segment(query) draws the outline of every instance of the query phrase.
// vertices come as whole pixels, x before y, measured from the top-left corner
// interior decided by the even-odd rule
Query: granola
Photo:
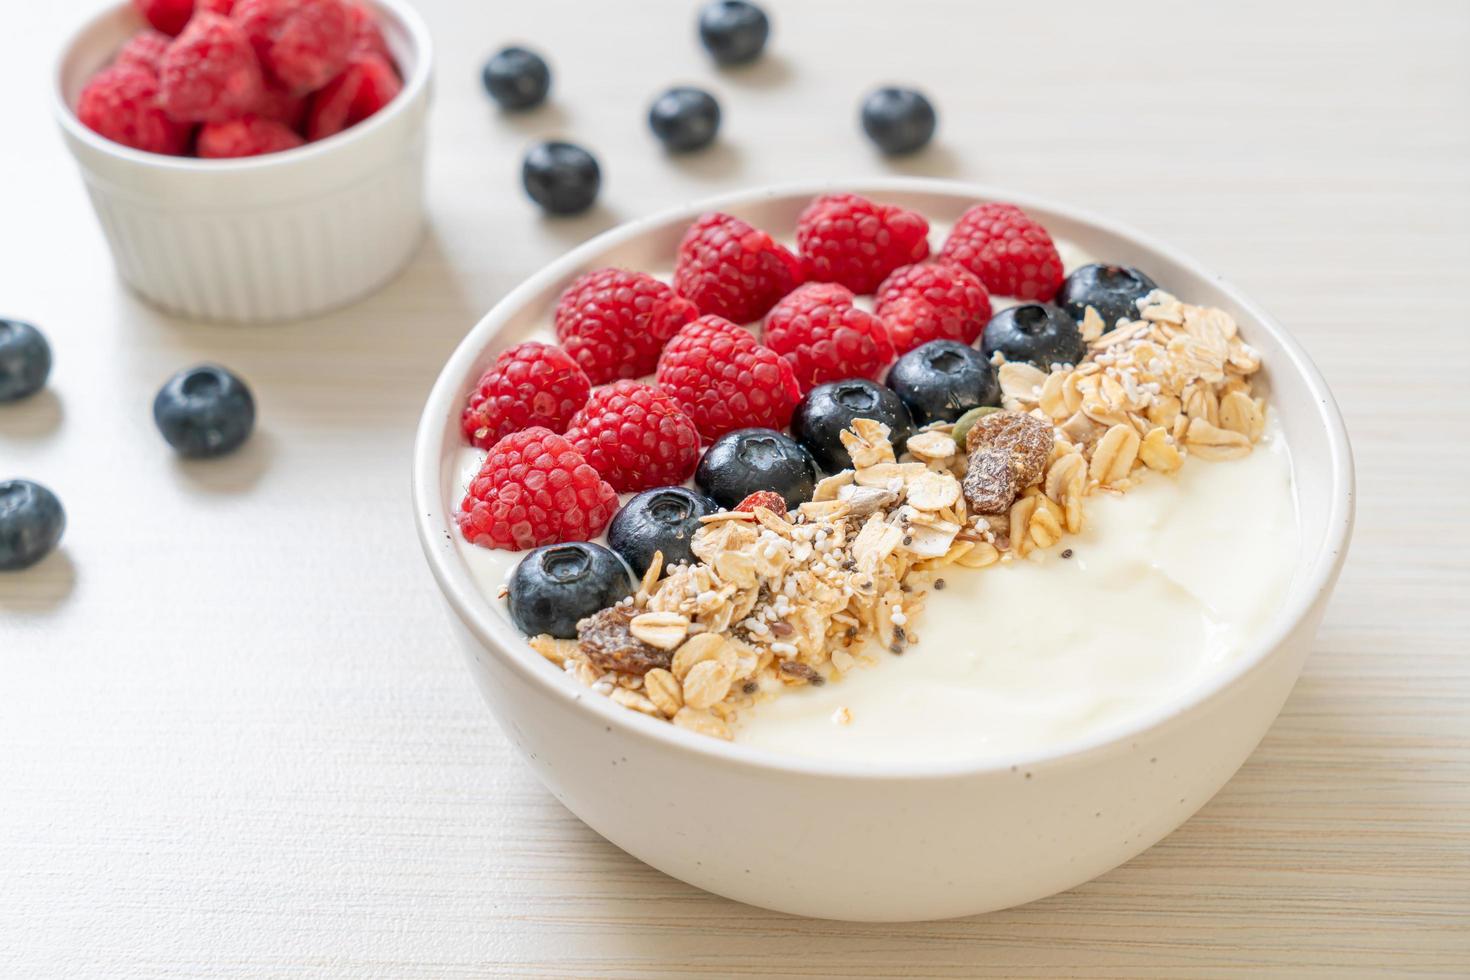
[[[1171,473],[1192,456],[1218,461],[1248,454],[1264,432],[1266,401],[1251,391],[1261,357],[1239,338],[1233,318],[1219,309],[1191,306],[1158,289],[1139,302],[1139,316],[1108,332],[1090,308],[1082,326],[1089,351],[1082,363],[1045,372],[1022,364],[1000,364],[1004,409],[973,420],[961,452],[951,424],[934,424],[910,436],[905,456],[895,454],[886,425],[859,418],[842,438],[855,466],[819,481],[811,499],[785,516],[764,507],[705,516],[691,543],[696,561],[668,567],[657,559],[634,596],[581,622],[578,641],[533,637],[531,646],[586,684],[627,706],[693,731],[728,739],[741,712],[791,687],[828,683],[888,653],[899,654],[919,639],[918,623],[934,573],[985,567],[1059,546],[1084,526],[1086,499],[1100,492],[1124,492],[1151,472]]]

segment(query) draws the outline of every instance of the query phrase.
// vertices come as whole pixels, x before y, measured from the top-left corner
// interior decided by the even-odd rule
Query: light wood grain
[[[1195,976],[1470,972],[1470,557],[1466,291],[1470,254],[1470,10],[1462,0],[1398,4],[1118,2],[1080,6],[777,0],[774,56],[745,73],[715,74],[693,42],[692,3],[422,3],[440,46],[431,171],[433,234],[409,272],[372,301],[315,322],[259,329],[206,328],[157,315],[121,290],[42,98],[51,50],[85,3],[7,4],[0,62],[0,308],[45,325],[58,354],[53,390],[25,406],[0,409],[0,474],[40,478],[61,493],[72,519],[64,550],[27,575],[0,577],[0,973],[9,976],[923,976]],[[506,289],[569,246],[620,220],[718,191],[775,179],[892,172],[964,177],[1063,198],[1121,218],[1196,255],[1248,290],[1302,337],[1334,387],[1355,438],[1361,494],[1354,550],[1304,677],[1268,738],[1232,783],[1182,830],[1128,865],[1063,896],[979,919],[919,925],[859,926],[798,920],[721,901],[655,873],[600,840],[557,805],[513,756],[459,665],[409,526],[406,460],[420,401],[454,342]],[[204,466],[175,463],[152,429],[147,408],[156,385],[178,366],[209,357],[248,376],[261,401],[262,431],[239,457]],[[519,151],[533,136],[556,132],[587,142],[605,164],[604,205],[582,220],[539,220],[516,189]],[[941,108],[940,145],[892,168],[871,154],[855,130],[856,100],[867,86],[891,77],[927,87]],[[646,102],[662,84],[707,83],[725,101],[727,133],[718,149],[686,161],[666,161],[643,129]],[[519,38],[547,50],[556,68],[555,105],[523,119],[498,118],[476,88],[479,60],[496,44]]]

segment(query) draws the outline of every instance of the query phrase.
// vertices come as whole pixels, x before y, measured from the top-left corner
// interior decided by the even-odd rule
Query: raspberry
[[[754,512],[757,507],[764,507],[779,516],[785,516],[788,512],[786,502],[781,495],[773,491],[766,490],[751,493],[738,503],[732,510],[742,512]]]
[[[762,337],[767,346],[782,356],[792,367],[803,393],[823,382],[851,378],[872,378],[894,358],[894,349],[885,327],[877,317],[853,305],[854,294],[846,287],[835,283],[820,282],[803,285],[776,304],[765,320]]]
[[[508,434],[532,426],[539,426],[561,433],[588,399],[590,384],[584,372],[566,352],[557,347],[530,340],[501,352],[470,395],[461,418],[463,432],[474,445],[486,449]]]
[[[200,158],[231,158],[255,156],[288,150],[303,145],[305,141],[290,128],[277,121],[254,115],[248,115],[224,122],[208,123],[201,127],[196,139],[196,152]]]
[[[348,10],[352,42],[351,55],[376,55],[391,64],[393,59],[380,27],[376,13],[363,3],[348,3]]]
[[[700,439],[697,427],[669,394],[649,385],[629,380],[619,380],[593,391],[585,406],[570,423],[566,436],[615,490],[622,493],[682,484],[692,476],[699,457]]]
[[[172,38],[159,31],[150,29],[142,29],[133,35],[119,50],[113,61],[113,66],[131,66],[145,69],[156,75],[159,71],[163,56]]]
[[[673,396],[709,441],[738,428],[753,427],[785,428],[800,397],[799,385],[789,363],[769,348],[760,345],[748,331],[720,317],[707,315],[682,328],[668,343],[658,361],[656,378],[659,386]]]
[[[80,95],[76,113],[82,123],[106,138],[133,148],[154,153],[180,155],[187,150],[191,128],[171,120],[158,104],[159,81],[153,74],[136,66],[124,65],[105,69],[90,80]]]
[[[800,260],[766,233],[737,218],[716,212],[703,215],[691,225],[680,244],[674,276],[674,289],[681,295],[693,301],[702,313],[716,315],[738,323],[752,322],[763,316],[775,303],[803,281],[803,273]]]
[[[171,117],[182,122],[215,122],[227,120],[250,110],[261,98],[264,82],[259,63],[244,33],[235,23],[217,14],[201,13],[193,18],[185,29],[169,46],[160,65],[160,102]]]
[[[153,28],[169,36],[176,36],[184,29],[194,12],[194,0],[134,0],[134,6]]]
[[[694,303],[677,295],[670,286],[644,273],[615,268],[605,268],[584,274],[570,285],[559,300],[554,319],[558,339],[596,384],[619,378],[637,378],[653,372],[664,344],[681,328],[699,315]]]
[[[858,294],[871,293],[895,268],[924,260],[929,254],[928,223],[920,214],[894,206],[880,205],[854,194],[831,194],[816,198],[801,214],[797,227],[797,241],[810,280],[839,283]]]
[[[401,89],[401,83],[391,64],[376,56],[355,56],[345,70],[314,95],[307,115],[306,130],[309,139],[315,141],[331,136],[370,117],[395,97]]]
[[[941,249],[940,257],[959,264],[977,276],[992,294],[1027,300],[1051,301],[1063,281],[1063,267],[1058,253],[1047,231],[1013,204],[987,203],[973,206],[961,216]]]
[[[991,314],[989,295],[979,279],[963,268],[943,261],[909,266],[896,270],[879,286],[874,310],[886,327],[896,352],[901,354],[932,340],[945,339],[970,344],[981,334]]]
[[[305,120],[308,104],[307,97],[294,95],[268,79],[261,97],[254,109],[254,114],[280,123],[294,130],[300,130]]]
[[[196,0],[194,9],[198,12],[210,12],[224,16],[228,16],[232,14],[236,0]]]
[[[295,94],[302,94],[322,87],[346,68],[353,41],[351,18],[345,0],[237,0],[232,14],[254,46],[261,63],[270,75]]]
[[[617,494],[565,437],[539,426],[512,433],[494,444],[469,486],[456,519],[465,539],[483,547],[517,550],[570,541],[589,540],[601,533],[619,506]]]

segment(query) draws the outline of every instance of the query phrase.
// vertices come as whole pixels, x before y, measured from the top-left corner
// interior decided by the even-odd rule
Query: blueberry
[[[982,335],[982,351],[988,359],[998,351],[1009,361],[1024,361],[1046,370],[1056,364],[1079,364],[1087,351],[1077,323],[1068,314],[1053,304],[1032,302],[1009,307],[998,312],[989,320]]]
[[[482,72],[482,82],[489,95],[503,108],[509,110],[524,110],[537,106],[545,100],[551,86],[551,74],[546,61],[535,52],[516,46],[501,49],[487,61]]]
[[[560,215],[576,214],[589,208],[596,199],[601,183],[600,169],[596,160],[588,151],[574,144],[556,141],[549,141],[534,145],[526,154],[522,169],[522,183],[528,195],[547,212]]]
[[[732,508],[753,492],[767,490],[780,494],[791,509],[810,499],[818,476],[816,463],[807,449],[788,436],[768,428],[746,428],[727,433],[713,443],[700,462],[695,475],[697,485],[722,507]]]
[[[650,107],[649,124],[658,139],[671,151],[681,152],[702,149],[715,139],[721,120],[719,103],[708,92],[692,87],[675,87],[660,95]]]
[[[1105,323],[1104,332],[1113,330],[1119,318],[1137,319],[1139,311],[1135,301],[1144,297],[1157,287],[1152,279],[1137,269],[1132,267],[1094,263],[1077,268],[1064,281],[1056,297],[1055,303],[1080,323],[1088,306],[1093,306]]]
[[[46,487],[30,481],[18,479],[0,482],[0,571],[19,570],[35,564],[56,547],[63,533],[66,523],[64,511],[57,497]]]
[[[662,551],[665,567],[680,562],[695,562],[690,546],[693,534],[701,526],[699,518],[719,511],[718,503],[705,496],[680,485],[646,490],[633,497],[614,516],[608,528],[608,545],[625,560],[639,577],[646,572],[656,551]]]
[[[508,588],[508,608],[513,623],[526,635],[548,634],[562,638],[576,637],[578,621],[614,604],[633,593],[634,580],[627,566],[619,556],[603,546],[586,542],[572,542],[536,548],[527,554],[512,573]]]
[[[895,451],[901,453],[913,427],[909,412],[893,391],[870,380],[852,379],[819,385],[811,390],[796,408],[791,427],[793,436],[809,450],[822,470],[835,473],[853,466],[850,455],[841,442],[840,435],[857,418],[871,419],[888,425]]]
[[[971,408],[1000,404],[1001,393],[994,368],[980,352],[957,341],[935,340],[913,349],[898,359],[888,373],[887,383],[906,407],[915,424],[922,425],[937,421],[954,421]]]
[[[15,401],[32,395],[44,386],[52,365],[51,349],[45,338],[34,325],[24,322],[0,318],[0,403]]]
[[[153,408],[155,423],[170,446],[185,457],[214,457],[234,451],[248,438],[254,426],[255,406],[251,393],[242,380],[225,368],[206,364],[180,371],[166,382],[155,397]]]
[[[761,54],[771,32],[769,19],[761,8],[744,0],[716,0],[703,6],[699,18],[699,32],[703,44],[718,63],[725,65],[745,64],[754,60]]]
[[[861,111],[862,126],[870,139],[886,154],[897,155],[910,153],[920,149],[930,142],[938,125],[934,107],[924,95],[913,89],[889,86],[877,89],[864,100]]]

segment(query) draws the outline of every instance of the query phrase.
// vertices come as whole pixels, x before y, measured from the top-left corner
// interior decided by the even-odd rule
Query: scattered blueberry
[[[0,482],[0,571],[19,570],[35,564],[56,547],[63,533],[66,523],[64,511],[57,497],[47,488],[31,481],[18,479]]]
[[[788,436],[768,428],[746,428],[727,433],[712,443],[696,469],[695,480],[699,487],[722,507],[732,508],[753,492],[767,490],[780,494],[791,510],[810,499],[818,476],[816,463],[807,449]]]
[[[52,365],[51,347],[39,330],[30,323],[0,318],[0,403],[15,401],[32,395],[44,386]]]
[[[623,558],[638,576],[644,575],[656,552],[662,551],[665,568],[676,563],[697,561],[689,548],[693,535],[700,526],[700,518],[718,511],[719,507],[712,499],[680,485],[647,490],[634,496],[614,516],[608,528],[608,546]]]
[[[1152,279],[1134,267],[1094,263],[1075,269],[1064,281],[1055,298],[1055,303],[1080,323],[1088,306],[1092,306],[1105,322],[1105,332],[1113,330],[1119,318],[1137,319],[1139,311],[1135,301],[1144,297],[1157,287]]]
[[[822,384],[812,389],[796,408],[791,425],[792,435],[809,450],[822,470],[835,473],[853,466],[850,455],[841,442],[840,435],[857,418],[872,419],[888,426],[895,452],[901,453],[913,428],[909,412],[893,391],[870,380],[852,379]]]
[[[234,451],[250,436],[255,420],[255,404],[249,389],[241,379],[224,368],[206,364],[180,371],[166,382],[155,397],[153,408],[155,423],[170,446],[185,457],[214,457]]]
[[[1001,393],[995,371],[985,356],[968,345],[949,340],[934,340],[920,346],[901,356],[889,371],[887,384],[904,404],[916,426],[936,421],[954,421],[971,408],[1000,404]]]
[[[929,143],[937,128],[937,118],[933,106],[924,95],[913,89],[889,86],[877,89],[864,100],[861,111],[862,125],[869,138],[886,154],[899,155],[917,151]]]
[[[717,62],[723,65],[735,65],[751,62],[760,55],[768,39],[770,31],[770,20],[761,8],[745,0],[715,0],[703,6],[699,18],[699,32],[703,44]]]
[[[627,566],[619,556],[603,546],[586,542],[572,542],[541,547],[530,551],[516,567],[509,581],[507,597],[510,616],[514,624],[526,635],[548,634],[561,638],[576,637],[576,622],[632,594],[634,582]]]
[[[558,141],[549,141],[534,145],[526,154],[522,169],[522,181],[528,195],[547,212],[560,215],[576,214],[588,209],[596,199],[601,183],[600,167],[591,153],[577,145]]]
[[[1028,362],[1045,371],[1055,365],[1080,363],[1087,350],[1076,321],[1054,304],[1032,302],[1009,307],[998,312],[989,320],[982,335],[982,350],[987,359],[999,351],[1009,361]]]
[[[711,143],[716,137],[721,121],[721,112],[718,102],[706,91],[691,87],[675,87],[660,95],[650,107],[649,124],[658,139],[671,151],[682,152],[700,149]]]
[[[487,61],[482,72],[483,85],[491,97],[503,108],[509,110],[524,110],[537,106],[545,100],[551,86],[551,74],[546,61],[536,53],[521,47],[511,46],[500,50]]]

